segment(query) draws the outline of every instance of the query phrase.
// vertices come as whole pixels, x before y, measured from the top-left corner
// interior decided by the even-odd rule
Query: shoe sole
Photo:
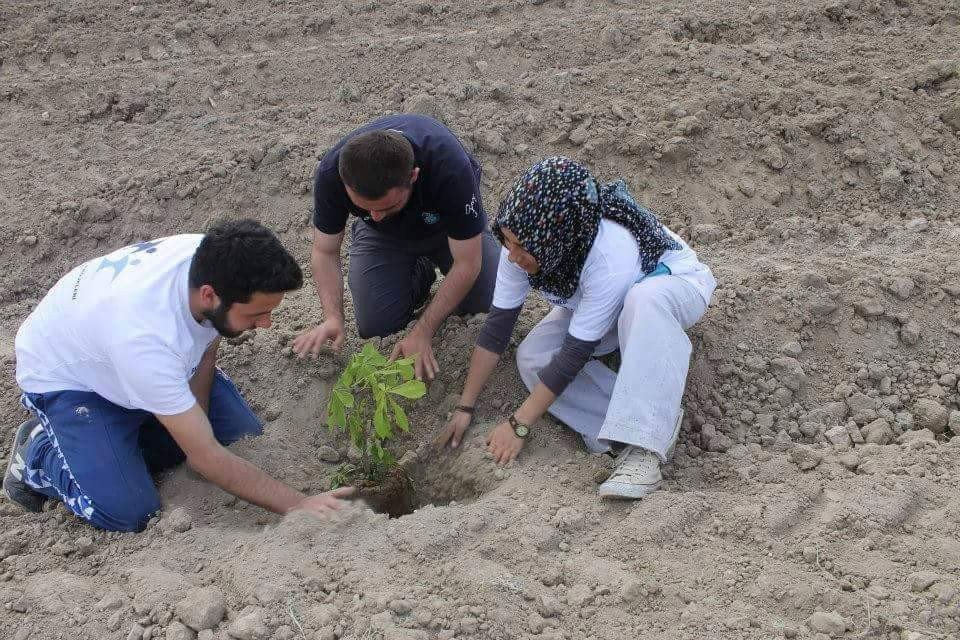
[[[31,490],[22,479],[17,479],[14,474],[14,465],[18,458],[22,461],[21,453],[32,432],[39,424],[39,419],[33,418],[21,424],[16,433],[3,479],[3,494],[12,502],[16,503],[26,510],[32,512],[41,512],[46,497]],[[27,495],[22,499],[17,495],[23,491],[29,491],[31,495]],[[38,497],[38,500],[33,500],[34,496]]]
[[[602,488],[598,490],[598,494],[601,498],[625,500],[638,500],[658,490],[661,486],[663,482],[659,482],[654,485],[644,485],[644,491],[638,495],[633,495],[625,492],[621,493],[611,491],[604,491]]]

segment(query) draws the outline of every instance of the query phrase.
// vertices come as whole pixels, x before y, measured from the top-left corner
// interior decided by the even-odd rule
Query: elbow
[[[221,445],[217,444],[205,448],[199,451],[192,452],[186,456],[186,463],[191,470],[210,480],[211,472],[220,466],[220,461],[224,450]]]

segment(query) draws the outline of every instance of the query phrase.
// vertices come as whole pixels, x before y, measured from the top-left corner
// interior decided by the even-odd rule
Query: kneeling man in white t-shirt
[[[178,235],[128,246],[80,265],[60,279],[21,326],[16,337],[16,375],[24,406],[37,416],[18,428],[2,485],[8,498],[30,511],[40,511],[46,499],[61,500],[72,512],[103,530],[140,531],[161,506],[151,473],[185,462],[212,483],[245,500],[278,513],[301,509],[323,515],[342,506],[343,490],[307,497],[224,448],[235,441],[262,433],[262,425],[228,377],[214,365],[221,336],[234,337],[247,330],[271,326],[271,314],[286,293],[302,286],[302,270],[272,232],[251,219],[217,225],[206,234]]]

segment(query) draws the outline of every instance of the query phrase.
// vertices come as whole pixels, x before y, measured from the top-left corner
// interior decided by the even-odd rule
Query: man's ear
[[[211,310],[217,308],[221,302],[213,287],[207,283],[199,287],[200,300],[205,308]]]
[[[417,180],[419,176],[420,172],[420,168],[415,166],[411,173],[411,177],[410,184],[414,184]]]

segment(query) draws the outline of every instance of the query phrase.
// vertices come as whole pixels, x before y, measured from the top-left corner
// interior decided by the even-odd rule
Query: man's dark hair
[[[220,299],[222,307],[226,309],[235,302],[246,303],[254,293],[279,293],[301,288],[303,281],[302,270],[291,254],[285,249],[273,232],[254,220],[245,220],[221,222],[209,230],[201,242],[191,262],[189,280],[191,288],[197,288],[205,284],[212,286]]]
[[[415,158],[412,145],[402,133],[391,130],[373,130],[354,136],[341,148],[338,165],[339,174],[344,183],[364,198],[377,199],[382,197],[391,189],[397,187],[406,187],[410,185],[410,177],[415,165]]]

